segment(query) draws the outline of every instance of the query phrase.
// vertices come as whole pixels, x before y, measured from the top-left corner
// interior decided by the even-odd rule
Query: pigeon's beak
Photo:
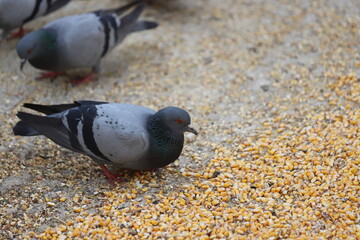
[[[27,61],[27,59],[25,58],[23,59],[21,59],[20,68],[21,72],[22,71],[24,66]]]
[[[187,126],[185,131],[193,133],[193,134],[198,135],[198,132],[193,128],[189,126]]]

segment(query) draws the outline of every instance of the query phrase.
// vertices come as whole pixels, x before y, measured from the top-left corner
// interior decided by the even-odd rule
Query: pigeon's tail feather
[[[111,11],[119,15],[120,15],[132,7],[138,5],[138,4],[146,2],[148,0],[137,0],[132,2],[131,2],[128,4],[124,6],[122,6],[118,8],[112,9]]]
[[[76,101],[73,103],[69,104],[49,105],[44,105],[27,103],[23,104],[24,107],[43,113],[49,115],[59,113],[70,109],[73,108],[86,105],[95,105],[104,104],[108,102],[92,101],[88,100],[84,100],[82,101]]]
[[[157,22],[147,21],[140,21],[136,22],[132,30],[132,32],[134,32],[139,31],[152,29],[157,27],[158,25],[158,23]]]
[[[26,103],[22,105],[25,107],[48,115],[53,114],[54,114],[79,106],[79,105],[75,103],[71,104],[52,105],[42,105],[36,104]]]
[[[81,152],[81,147],[79,148],[72,145],[70,133],[67,128],[63,124],[61,118],[35,115],[23,112],[18,112],[17,116],[24,122],[20,125],[26,125],[36,131],[40,134],[45,136],[50,139],[57,144],[61,146],[76,152]],[[15,128],[14,131],[15,133]]]
[[[62,7],[70,2],[70,0],[57,0],[54,2],[49,4],[48,8],[45,14],[48,14]]]
[[[26,123],[22,121],[20,121],[14,126],[13,131],[14,135],[23,136],[32,136],[41,135],[41,134]]]
[[[145,4],[141,4],[138,6],[131,12],[127,15],[122,18],[121,19],[120,31],[119,32],[127,33],[132,31],[134,25],[141,14],[145,7]]]

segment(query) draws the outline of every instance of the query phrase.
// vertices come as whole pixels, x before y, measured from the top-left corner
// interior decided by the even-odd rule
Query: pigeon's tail
[[[127,33],[132,32],[134,25],[136,25],[137,20],[141,14],[145,7],[145,3],[144,5],[143,3],[138,6],[131,12],[127,15],[121,18],[120,33]]]
[[[41,134],[26,123],[22,121],[20,121],[14,126],[13,131],[14,135],[23,136],[32,136],[41,135]]]
[[[50,139],[59,145],[74,151],[79,151],[81,148],[77,142],[70,142],[75,139],[73,135],[69,135],[69,131],[64,125],[61,118],[57,117],[41,116],[35,115],[28,113],[22,112],[18,112],[17,117],[21,119],[16,125],[13,129],[14,135],[30,136],[39,135],[43,135]]]
[[[70,104],[52,105],[44,105],[36,104],[26,103],[22,106],[48,115],[59,113],[66,110],[76,107],[80,106],[79,105],[75,103],[74,104]]]
[[[136,22],[132,30],[132,32],[134,32],[139,31],[152,29],[157,27],[158,25],[158,23],[157,22],[147,21],[140,21]]]
[[[14,127],[13,130],[14,135],[25,136],[31,136],[42,135],[40,132],[33,128],[29,122],[30,116],[34,116],[34,115],[21,112],[19,112],[17,116],[21,119]],[[55,114],[66,110],[75,107],[80,106],[76,103],[72,104],[52,105],[43,105],[26,103],[22,106],[48,115],[50,115]],[[36,116],[39,117],[41,116]]]
[[[76,101],[73,103],[68,104],[50,105],[44,105],[28,103],[24,103],[23,106],[23,107],[37,111],[43,113],[47,115],[56,114],[73,108],[81,106],[90,105],[95,105],[104,104],[108,102],[93,101],[87,100],[83,100],[81,101]]]
[[[57,0],[55,1],[47,1],[47,12],[46,10],[45,14],[48,14],[64,6],[70,2],[70,0]]]
[[[119,7],[115,9],[112,9],[111,12],[113,12],[119,15],[120,15],[132,7],[137,5],[141,3],[144,3],[148,0],[137,0],[132,2],[131,2],[124,6]]]

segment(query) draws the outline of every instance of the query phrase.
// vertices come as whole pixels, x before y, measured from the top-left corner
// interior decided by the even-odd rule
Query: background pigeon
[[[10,31],[16,28],[20,28],[18,32],[12,34],[11,37],[20,37],[24,35],[23,23],[24,24],[34,19],[52,12],[66,5],[71,0],[0,0],[0,29],[3,29],[2,40],[6,38]]]
[[[28,59],[32,66],[39,69],[51,71],[51,72],[42,74],[39,78],[51,78],[63,74],[62,72],[75,68],[92,67],[92,72],[83,79],[79,81],[73,81],[73,85],[92,80],[95,73],[99,72],[101,59],[126,37],[129,33],[149,29],[155,28],[158,24],[154,22],[144,21],[137,21],[145,6],[143,1],[135,1],[119,8],[106,10],[99,10],[94,12],[78,15],[68,16],[54,21],[48,24],[39,30],[30,33],[20,40],[17,46],[17,52],[22,61],[21,68]],[[134,10],[127,15],[120,17],[124,12],[135,5],[139,5]]]
[[[197,134],[196,130],[190,127],[190,116],[185,110],[175,107],[166,107],[156,112],[146,107],[128,104],[87,101],[78,101],[73,104],[49,105],[24,104],[25,107],[47,114],[47,116],[40,116],[22,112],[16,115],[21,119],[13,129],[14,135],[28,136],[43,135],[65,148],[90,156],[104,171],[111,181],[121,181],[118,177],[107,169],[105,164],[136,170],[149,170],[163,167],[175,161],[181,153],[184,142],[184,132],[190,132]]]

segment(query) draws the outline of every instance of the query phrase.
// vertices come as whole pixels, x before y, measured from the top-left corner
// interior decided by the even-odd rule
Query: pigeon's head
[[[56,47],[56,34],[53,32],[45,29],[41,29],[30,33],[26,35],[18,42],[17,47],[17,51],[18,55],[21,59],[21,64],[20,68],[22,69],[27,60],[48,61],[48,57],[55,51]]]
[[[190,132],[196,135],[198,134],[196,130],[193,128],[189,126],[191,122],[191,119],[189,113],[183,109],[176,107],[167,107],[158,111],[157,114],[160,118],[171,130],[176,132],[180,134],[182,134],[185,132]]]

